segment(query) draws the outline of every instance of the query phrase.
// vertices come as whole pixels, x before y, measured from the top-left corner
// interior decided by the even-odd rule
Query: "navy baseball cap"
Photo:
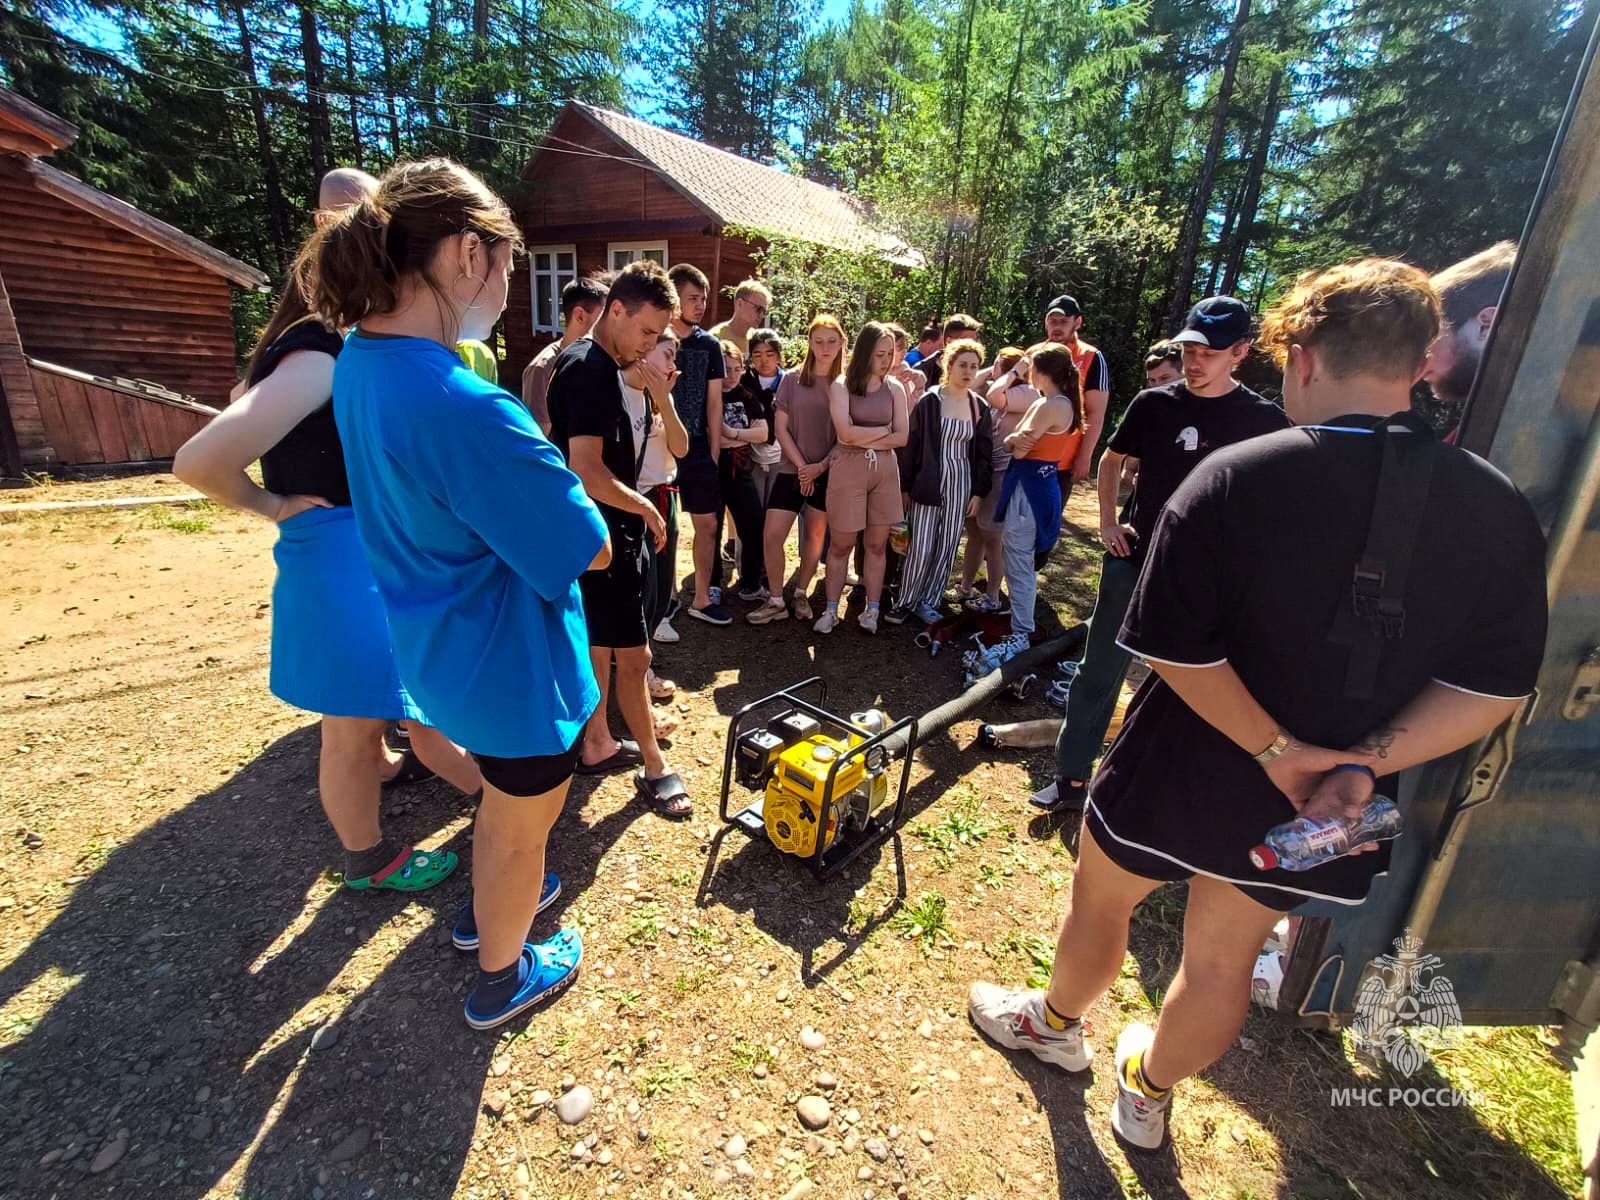
[[[1236,298],[1227,296],[1216,296],[1201,300],[1188,314],[1182,331],[1170,339],[1173,343],[1202,343],[1216,350],[1226,349],[1251,337],[1252,315],[1248,306]]]
[[[1068,317],[1082,317],[1081,307],[1074,297],[1064,294],[1050,301],[1045,310],[1046,317],[1052,313],[1059,312]]]

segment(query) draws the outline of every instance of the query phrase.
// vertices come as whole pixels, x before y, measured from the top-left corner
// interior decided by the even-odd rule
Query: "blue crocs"
[[[472,899],[468,898],[461,907],[452,933],[452,941],[455,947],[463,951],[477,951],[479,940]],[[545,875],[535,916],[546,910],[561,895],[561,882],[557,875],[552,872]]]
[[[486,1014],[475,1011],[473,1002],[477,989],[468,996],[464,1006],[464,1015],[467,1025],[476,1030],[487,1030],[503,1024],[525,1010],[564,991],[577,977],[582,956],[581,935],[577,929],[565,929],[542,944],[524,944],[521,960],[523,979],[510,999],[497,1011]]]

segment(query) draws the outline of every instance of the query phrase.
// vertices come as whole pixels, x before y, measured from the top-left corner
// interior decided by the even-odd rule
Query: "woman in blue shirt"
[[[579,933],[569,929],[538,945],[525,942],[538,904],[548,834],[565,800],[584,724],[598,700],[576,580],[584,571],[610,562],[604,521],[520,401],[476,375],[453,353],[458,341],[487,337],[504,308],[511,260],[521,240],[508,208],[479,179],[455,163],[434,159],[397,165],[384,176],[376,195],[341,212],[312,238],[295,269],[312,306],[352,332],[334,366],[333,395],[357,523],[390,623],[400,677],[431,723],[477,757],[485,785],[474,836],[474,896],[457,919],[455,943],[479,951],[480,979],[464,1005],[468,1025],[490,1029],[571,983],[582,959]]]

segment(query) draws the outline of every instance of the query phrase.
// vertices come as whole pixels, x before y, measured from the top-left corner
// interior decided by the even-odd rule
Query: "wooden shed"
[[[73,125],[0,87],[0,335],[0,475],[18,475],[25,469],[165,460],[226,402],[237,375],[230,288],[268,289],[264,274],[41,160],[77,139]]]
[[[529,252],[512,279],[505,320],[507,378],[515,380],[536,351],[560,333],[559,294],[569,279],[619,268],[636,259],[649,257],[665,265],[688,261],[703,270],[712,286],[707,326],[732,314],[726,291],[756,272],[752,252],[761,246],[725,229],[758,230],[819,245],[873,254],[909,265],[920,260],[915,252],[886,238],[872,227],[868,205],[853,196],[609,110],[574,102],[567,106],[524,170],[523,187],[513,203]]]

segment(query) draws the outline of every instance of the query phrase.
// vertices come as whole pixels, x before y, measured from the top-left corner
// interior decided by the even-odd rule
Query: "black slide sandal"
[[[605,759],[592,764],[586,764],[580,759],[574,770],[577,775],[595,776],[614,773],[642,763],[642,754],[636,742],[628,739],[620,739],[619,749]]]
[[[409,747],[404,750],[401,763],[395,775],[381,782],[382,789],[386,790],[428,780],[436,777],[436,773],[424,764]]]
[[[647,778],[642,770],[634,775],[636,794],[664,817],[671,820],[682,820],[691,817],[693,809],[687,790],[678,774],[674,772],[653,780]]]

